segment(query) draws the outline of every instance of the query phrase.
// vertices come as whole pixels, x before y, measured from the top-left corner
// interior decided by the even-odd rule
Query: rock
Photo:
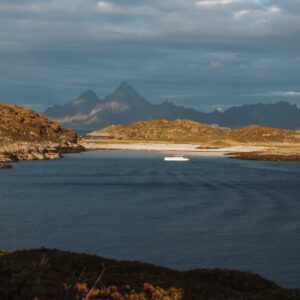
[[[25,142],[27,143],[12,145],[1,152],[1,147],[0,150],[0,162],[14,162],[20,160],[45,160],[49,159],[51,160],[58,159],[62,157],[62,153],[75,153],[85,151],[85,148],[80,145],[70,143],[66,144],[50,144],[52,145],[47,144],[31,143]]]
[[[2,152],[2,154],[0,151],[0,162],[14,162],[18,161],[17,157],[11,153],[4,151],[6,152]]]
[[[62,157],[62,155],[60,153],[56,152],[46,152],[44,155],[46,159],[51,159],[49,160],[58,159]]]
[[[283,162],[291,162],[300,161],[300,155],[294,154],[289,155],[287,154],[283,155],[283,154],[272,153],[256,152],[239,152],[237,153],[229,153],[228,155],[232,158],[246,160],[266,161]]]
[[[42,160],[46,159],[45,155],[37,151],[38,152],[34,152],[32,153],[33,157],[36,157],[34,158],[38,160]]]
[[[2,163],[0,163],[0,169],[9,169],[13,168],[13,166]],[[0,254],[1,256],[1,252],[0,250]]]

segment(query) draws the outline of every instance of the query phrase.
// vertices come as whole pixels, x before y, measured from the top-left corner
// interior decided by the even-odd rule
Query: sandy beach
[[[255,146],[235,146],[223,148],[207,149],[199,149],[199,145],[189,144],[178,144],[156,143],[108,143],[88,141],[84,141],[80,144],[88,150],[92,151],[99,150],[120,150],[143,151],[156,151],[168,154],[188,155],[193,156],[213,156],[217,157],[226,155],[230,153],[237,153],[246,152],[261,151],[265,149],[265,147]]]

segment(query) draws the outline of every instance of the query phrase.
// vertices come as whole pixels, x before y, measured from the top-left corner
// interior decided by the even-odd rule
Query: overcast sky
[[[208,111],[217,108],[225,108],[232,105],[261,102],[268,103],[284,100],[300,105],[300,0],[114,0],[101,1],[91,0],[0,0],[0,100],[10,103],[24,104],[40,110],[50,105],[63,103],[75,98],[84,90],[92,89],[101,97],[108,94],[123,81],[127,81],[151,102],[158,103],[167,100],[175,103]]]

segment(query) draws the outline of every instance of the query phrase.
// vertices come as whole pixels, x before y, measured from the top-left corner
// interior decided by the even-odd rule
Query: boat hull
[[[179,157],[166,157],[165,156],[164,161],[189,161],[189,158]]]

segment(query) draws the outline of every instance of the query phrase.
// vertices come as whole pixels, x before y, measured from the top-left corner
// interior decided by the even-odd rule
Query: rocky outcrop
[[[236,153],[230,153],[227,155],[233,158],[245,160],[265,161],[284,162],[295,162],[295,161],[299,162],[300,160],[300,154],[278,154],[274,153],[254,152],[240,152]]]
[[[8,168],[5,162],[15,162],[21,160],[34,160],[57,159],[62,157],[62,153],[76,152],[83,151],[83,147],[77,144],[77,135],[74,131],[62,128],[58,123],[48,120],[42,115],[38,114],[31,110],[20,106],[12,105],[0,104],[0,160],[1,164],[0,168]]]
[[[52,159],[56,159],[61,157],[61,153],[54,148],[48,148],[47,146],[43,147],[36,147],[30,146],[32,147],[22,148],[8,149],[3,150],[5,151],[0,152],[0,161],[5,162],[15,162],[21,160],[37,160]]]
[[[13,167],[10,165],[8,165],[4,163],[0,163],[0,169],[9,169]],[[0,254],[1,256],[1,252]]]
[[[80,152],[86,150],[82,146],[75,144],[44,144],[32,143],[22,144],[18,143],[3,147],[0,151],[0,162],[4,163],[15,162],[22,160],[49,160],[58,159],[62,157],[63,153],[69,153]]]

